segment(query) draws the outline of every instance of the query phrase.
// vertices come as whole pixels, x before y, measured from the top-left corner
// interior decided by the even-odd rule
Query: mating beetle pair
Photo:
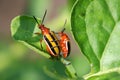
[[[65,28],[60,32],[56,33],[52,31],[50,31],[50,29],[44,26],[43,22],[47,12],[47,10],[46,10],[41,23],[40,25],[39,23],[35,17],[33,16],[37,23],[39,28],[41,31],[43,36],[43,40],[45,43],[47,47],[47,49],[46,49],[48,53],[51,53],[49,54],[53,57],[58,57],[60,55],[65,58],[68,57],[69,53],[70,55],[70,40],[68,36],[66,36],[68,35],[64,33]],[[57,35],[61,38],[59,40],[58,37],[55,35]],[[65,27],[66,22],[66,20],[64,25]]]

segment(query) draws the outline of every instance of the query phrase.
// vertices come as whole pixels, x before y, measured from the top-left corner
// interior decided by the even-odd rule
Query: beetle
[[[61,54],[63,58],[67,58],[69,55],[71,50],[70,39],[66,33],[64,33],[65,29],[64,27],[63,30],[62,31],[57,33],[60,38],[59,41],[60,46],[62,54],[61,52]],[[65,20],[64,26],[65,26],[66,22]]]
[[[48,53],[50,53],[51,56],[59,56],[60,52],[59,42],[58,39],[53,31],[50,31],[50,29],[44,26],[43,22],[47,12],[47,10],[46,10],[43,17],[41,24],[37,21],[36,17],[34,15],[33,17],[37,23],[38,25],[38,27],[41,31],[43,36],[43,40],[45,43],[47,47],[47,49],[46,49]],[[41,33],[36,33],[39,34]]]

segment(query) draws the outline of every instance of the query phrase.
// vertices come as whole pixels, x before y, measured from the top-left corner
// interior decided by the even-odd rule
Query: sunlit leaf
[[[116,68],[119,68],[120,66],[120,44],[119,46],[120,38],[120,21],[119,23],[120,15],[120,0],[77,0],[72,12],[71,19],[71,24],[72,30],[74,37],[78,44],[80,48],[82,53],[86,56],[89,61],[90,61],[91,65],[92,72],[102,72]],[[116,70],[115,73],[118,73],[117,77],[119,75],[119,71]],[[96,80],[94,79],[89,79],[92,80]],[[104,79],[108,79],[110,78],[106,78]],[[102,79],[97,79],[99,80],[103,79],[101,78]],[[112,75],[111,72],[110,74]],[[106,75],[107,77],[107,74]]]
[[[42,50],[44,49],[42,49],[40,44],[40,40],[42,40],[42,35],[41,34],[39,35],[34,34],[34,33],[39,32],[40,32],[40,31],[37,26],[35,20],[34,21],[33,17],[25,16],[18,16],[14,18],[11,23],[11,30],[12,36],[14,39],[19,41],[23,43],[28,46],[28,47],[34,49],[32,50],[36,51],[42,55],[48,57],[49,59],[50,55],[49,55]]]

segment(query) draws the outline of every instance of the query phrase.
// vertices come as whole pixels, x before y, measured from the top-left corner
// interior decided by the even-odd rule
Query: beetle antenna
[[[43,24],[47,11],[47,9],[46,9],[43,17],[42,20],[41,24]]]
[[[63,28],[61,32],[63,33],[65,30],[65,28]]]
[[[67,20],[66,18],[64,25],[62,26],[64,27],[61,32],[63,33],[65,31],[65,27]]]
[[[47,11],[46,9],[45,12],[41,22],[41,24],[43,24]],[[39,26],[40,24],[35,16],[33,16],[33,17],[37,23]]]
[[[39,26],[39,23],[35,16],[33,16],[33,17]]]

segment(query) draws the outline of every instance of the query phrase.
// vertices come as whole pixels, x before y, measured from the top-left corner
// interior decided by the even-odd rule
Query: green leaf
[[[21,42],[28,46],[30,48],[39,53],[47,58],[51,58],[52,57],[48,54],[50,53],[46,53],[46,44],[43,42],[45,41],[41,42],[40,41],[42,38],[42,34],[38,35],[37,35],[33,33],[40,32],[39,28],[37,27],[38,25],[37,26],[36,22],[33,17],[25,16],[18,16],[14,18],[11,23],[11,29],[12,37],[16,40]],[[77,78],[76,74],[74,73],[76,73],[74,67],[73,68],[72,64],[66,65],[67,63],[67,61],[66,61],[60,57],[56,57],[58,58],[54,58],[56,59],[65,65],[65,66],[68,71],[68,72],[72,78]],[[53,57],[52,59],[54,59]]]
[[[90,76],[85,79],[88,80],[119,80],[120,78],[120,69],[113,69],[115,70],[111,70],[106,72],[100,72]]]
[[[120,17],[120,0],[77,0],[72,12],[71,19],[71,26],[74,37],[78,44],[81,50],[81,51],[87,58],[90,62],[92,66],[91,65],[92,72],[98,72],[98,71],[102,72],[116,68],[120,68],[120,44],[119,46],[120,38]],[[116,70],[115,72],[120,72]],[[96,79],[91,79],[94,80]]]
[[[99,63],[100,63],[93,50],[89,41],[88,36],[86,32],[86,27],[85,18],[86,10],[88,6],[90,3],[90,1],[86,0],[77,0],[72,12],[71,19],[71,26],[74,37],[78,44],[83,54],[87,57],[90,62],[92,66],[93,71],[95,72],[99,71],[99,66],[100,68]]]
[[[39,32],[40,32],[40,31],[37,26],[35,20],[34,21],[33,17],[25,16],[18,16],[14,18],[11,23],[11,31],[12,37],[16,40],[21,42],[28,46],[30,48],[34,50],[35,51],[36,51],[42,55],[48,58],[50,57],[50,54],[49,56],[47,52],[42,49],[40,44],[40,40],[42,40],[42,35],[41,34],[39,35],[34,34],[34,33]],[[41,44],[43,44],[42,42]]]

